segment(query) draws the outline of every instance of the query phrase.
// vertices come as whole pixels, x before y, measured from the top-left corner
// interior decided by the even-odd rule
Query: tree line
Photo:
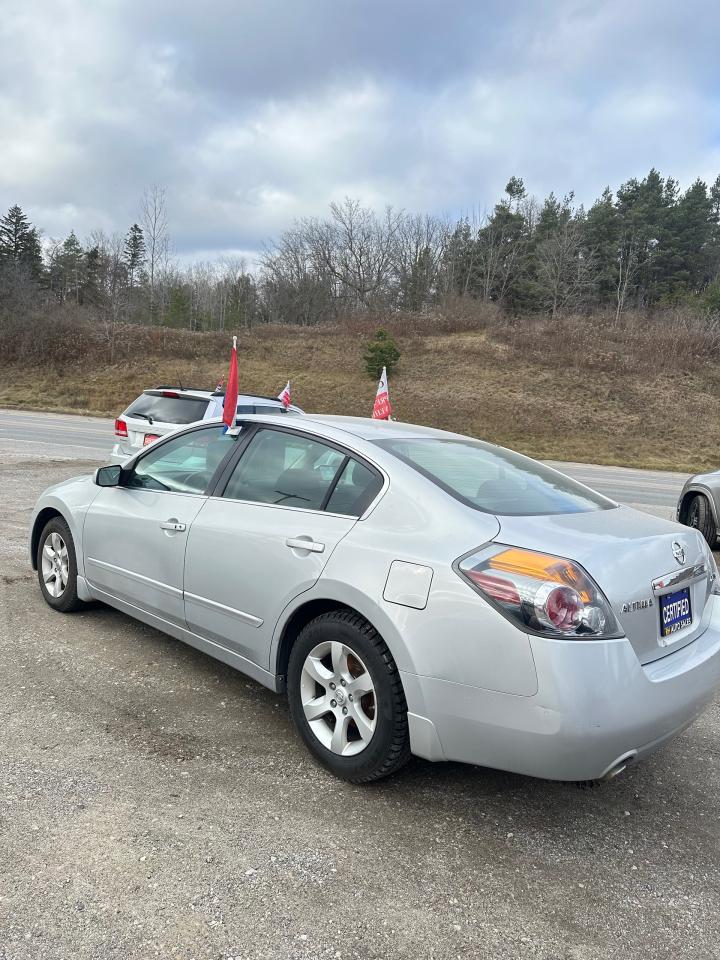
[[[331,321],[358,313],[424,312],[447,303],[449,298],[465,298],[494,304],[511,314],[560,314],[611,311],[617,318],[628,309],[647,311],[680,304],[708,314],[720,313],[720,176],[710,186],[699,179],[683,191],[677,181],[652,169],[644,179],[629,179],[613,193],[609,188],[586,210],[571,193],[561,199],[552,194],[540,202],[528,194],[522,180],[513,176],[492,210],[457,220],[387,208],[380,214],[351,199],[331,204],[327,216],[299,219],[261,252],[258,268],[250,272],[242,259],[227,257],[180,267],[171,253],[166,192],[158,186],[144,192],[137,220],[123,236],[96,231],[81,242],[73,230],[64,240],[48,240],[16,204],[0,220],[0,312],[7,315],[56,304],[73,304],[109,324],[138,323],[202,330],[235,329],[270,322],[308,325]]]

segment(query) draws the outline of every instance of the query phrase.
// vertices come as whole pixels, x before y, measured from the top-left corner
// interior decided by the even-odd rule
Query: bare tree
[[[591,283],[592,277],[592,261],[587,251],[583,250],[582,230],[575,219],[567,219],[560,223],[556,231],[537,246],[537,263],[538,279],[543,298],[553,318],[562,310],[577,308],[581,303]]]
[[[317,269],[332,276],[339,286],[338,292],[346,302],[348,308],[368,308],[386,303],[391,280],[396,233],[402,214],[394,212],[390,206],[386,208],[383,218],[379,219],[373,210],[362,207],[359,201],[347,198],[341,204],[331,203],[331,219],[327,221],[307,220],[300,224]]]
[[[149,307],[150,317],[154,321],[157,312],[158,302],[157,291],[159,275],[166,264],[169,251],[169,243],[167,223],[167,198],[165,189],[156,184],[144,191],[141,203],[141,216],[147,259],[147,267],[149,294]]]
[[[449,225],[445,221],[433,216],[403,214],[399,217],[394,234],[394,244],[392,262],[395,283],[397,287],[397,302],[400,307],[407,310],[420,311],[437,297],[440,292],[442,267],[450,235]]]
[[[615,318],[618,322],[624,308],[630,283],[637,273],[639,266],[639,254],[637,238],[633,232],[622,236],[618,252],[616,285],[616,313]]]
[[[278,242],[264,250],[261,259],[261,272],[260,283],[267,319],[273,322],[296,323],[302,325],[324,322],[334,316],[338,299],[336,282],[322,265],[322,259],[313,246],[313,224],[303,221],[284,233]]]

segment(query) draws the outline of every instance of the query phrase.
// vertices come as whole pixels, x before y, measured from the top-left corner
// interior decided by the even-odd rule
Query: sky
[[[0,0],[0,211],[18,202],[47,237],[65,237],[73,228],[82,241],[94,228],[124,233],[137,218],[143,189],[156,185],[166,189],[171,240],[178,259],[214,259],[227,254],[253,255],[299,217],[326,214],[329,204],[349,195],[378,210],[386,205],[456,217],[492,208],[511,175],[521,176],[532,195],[574,193],[587,205],[604,189],[656,167],[687,186],[697,177],[713,181],[720,171],[720,4],[711,0],[291,0]]]

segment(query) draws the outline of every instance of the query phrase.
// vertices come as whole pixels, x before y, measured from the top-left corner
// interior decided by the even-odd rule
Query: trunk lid
[[[693,529],[621,506],[613,509],[549,516],[499,516],[500,529],[496,541],[554,554],[576,561],[590,574],[605,595],[641,663],[648,663],[674,652],[696,639],[706,628],[710,611],[706,607],[711,588],[710,575],[701,536]],[[683,615],[675,631],[664,637],[661,627],[662,598],[674,595],[666,604],[677,603],[664,614],[669,620],[672,614],[688,613],[684,601],[689,600],[692,622],[685,626]]]

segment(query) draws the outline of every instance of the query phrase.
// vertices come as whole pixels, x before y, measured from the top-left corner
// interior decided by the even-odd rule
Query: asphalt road
[[[106,419],[21,411],[0,410],[0,450],[33,452],[39,456],[59,455],[101,461],[106,460],[113,443],[113,422]],[[556,467],[615,500],[667,517],[673,517],[678,494],[686,478],[684,474],[585,464],[552,462]]]
[[[350,787],[316,767],[293,731],[284,699],[194,650],[99,603],[72,615],[58,615],[43,602],[26,554],[28,518],[37,495],[50,483],[90,469],[105,456],[110,432],[102,421],[12,413],[3,416],[0,551],[0,960],[452,960],[720,960],[720,704],[716,703],[673,743],[613,781],[590,790],[467,766],[413,761],[393,779],[368,787]]]

